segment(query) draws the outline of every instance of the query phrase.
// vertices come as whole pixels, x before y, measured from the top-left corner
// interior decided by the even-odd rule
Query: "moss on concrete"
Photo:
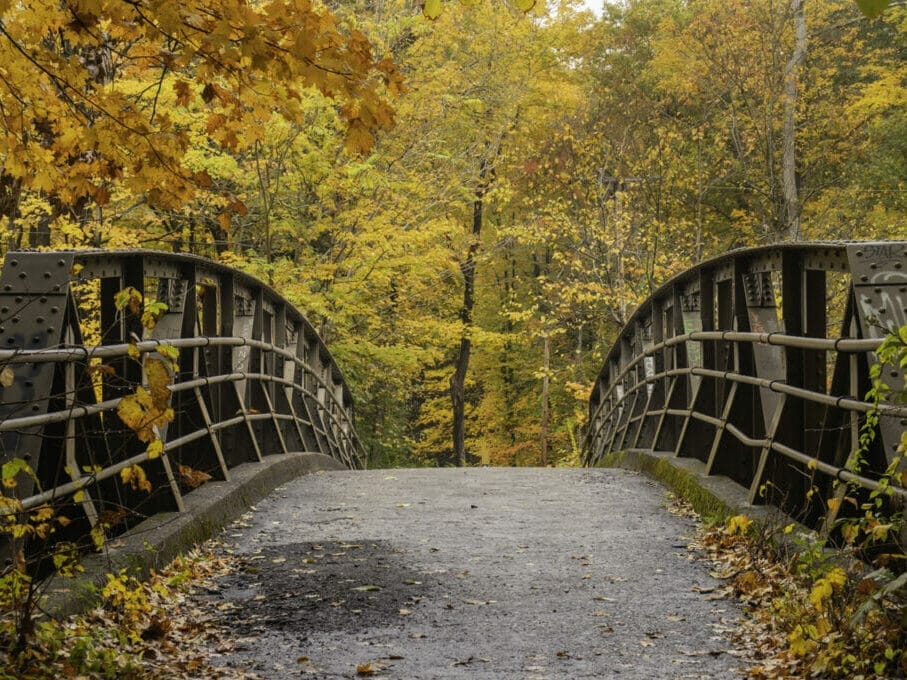
[[[720,521],[731,515],[746,514],[758,522],[777,519],[777,512],[762,506],[748,504],[747,491],[726,477],[707,475],[703,464],[698,459],[678,458],[668,453],[632,450],[611,453],[604,455],[596,467],[618,467],[638,471],[660,482],[677,495],[687,500],[700,515],[710,521]]]

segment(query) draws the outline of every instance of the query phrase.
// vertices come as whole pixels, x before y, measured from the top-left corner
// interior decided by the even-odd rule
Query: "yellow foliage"
[[[815,581],[808,598],[815,608],[822,609],[835,593],[840,591],[847,582],[847,576],[845,571],[839,567],[834,567],[824,576]]]
[[[727,519],[727,530],[730,535],[741,535],[746,534],[752,524],[752,520],[745,515],[737,515]]]
[[[138,465],[132,465],[125,468],[120,471],[120,476],[123,483],[130,485],[133,490],[142,490],[150,494],[152,487],[143,468]]]

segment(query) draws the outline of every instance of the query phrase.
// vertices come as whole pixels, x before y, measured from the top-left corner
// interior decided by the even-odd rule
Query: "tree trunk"
[[[471,234],[471,240],[465,260],[459,265],[464,278],[464,290],[463,303],[459,316],[463,326],[463,332],[455,365],[455,371],[450,381],[450,389],[452,404],[452,429],[454,458],[458,466],[466,466],[465,427],[465,384],[471,352],[471,334],[472,316],[475,300],[474,296],[475,284],[475,258],[480,245],[480,238],[483,221],[483,200],[487,185],[488,162],[483,160],[480,169],[479,180],[475,193]]]
[[[783,119],[783,181],[784,209],[783,214],[785,235],[786,239],[795,241],[800,239],[800,216],[801,210],[797,182],[796,155],[796,110],[798,95],[799,70],[806,56],[807,44],[807,32],[803,4],[805,0],[791,0],[791,11],[794,22],[795,34],[795,42],[794,49],[785,71]]]

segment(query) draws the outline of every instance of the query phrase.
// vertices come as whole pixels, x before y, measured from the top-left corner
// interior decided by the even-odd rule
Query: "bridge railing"
[[[8,253],[0,278],[0,461],[24,460],[34,474],[16,474],[16,487],[3,492],[17,497],[20,513],[48,504],[71,521],[54,539],[85,537],[100,523],[108,534],[119,533],[155,512],[183,510],[183,495],[206,479],[229,480],[231,467],[295,451],[321,452],[354,469],[365,464],[354,426],[352,397],[340,371],[320,337],[300,312],[266,284],[230,268],[199,257],[154,252],[67,251]],[[149,357],[168,370],[166,403],[173,411],[164,419],[149,405],[147,425],[163,445],[150,448],[118,414],[124,399],[156,390],[148,375]],[[130,288],[145,305],[116,303],[117,294]],[[151,308],[159,315],[155,324],[141,316]]]
[[[639,307],[621,333],[607,358],[592,393],[583,462],[593,466],[609,453],[638,450],[699,459],[707,474],[727,476],[747,489],[750,503],[773,503],[809,525],[830,530],[839,514],[854,509],[843,500],[856,488],[864,495],[879,488],[879,481],[892,464],[898,465],[900,436],[907,422],[907,406],[866,401],[875,350],[888,330],[907,324],[907,243],[903,242],[794,244],[739,250],[704,263],[670,280]],[[860,451],[860,432],[867,414],[876,409],[880,416],[876,436],[866,450]],[[895,390],[904,388],[899,370],[883,376]],[[895,502],[907,502],[907,490],[895,484],[889,491]]]

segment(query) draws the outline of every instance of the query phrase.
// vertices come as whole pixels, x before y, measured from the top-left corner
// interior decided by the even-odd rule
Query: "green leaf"
[[[892,0],[856,0],[858,6],[865,15],[870,18],[877,18],[890,4]]]
[[[20,458],[13,458],[2,465],[2,478],[4,486],[11,487],[15,487],[15,477],[21,472],[31,477],[40,488],[40,485],[34,472],[25,460]]]

